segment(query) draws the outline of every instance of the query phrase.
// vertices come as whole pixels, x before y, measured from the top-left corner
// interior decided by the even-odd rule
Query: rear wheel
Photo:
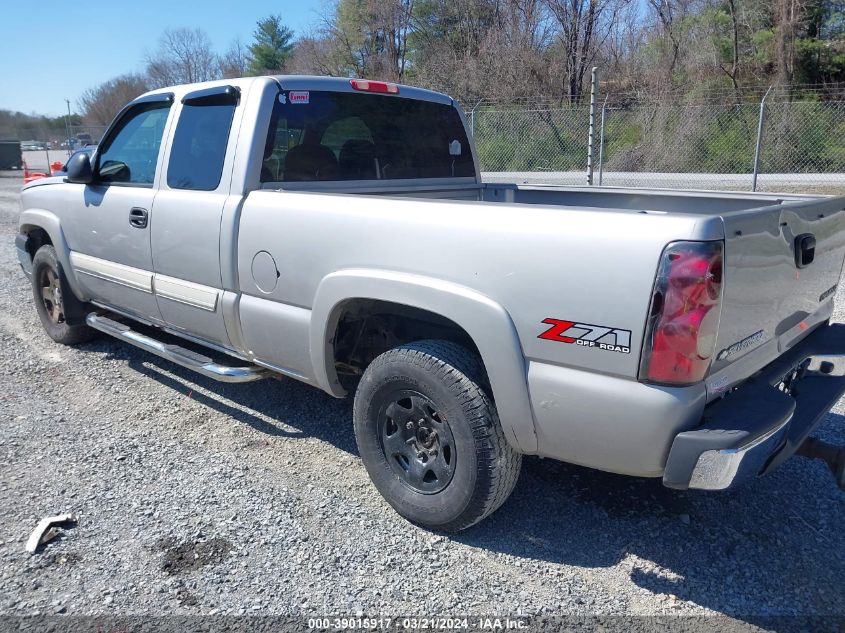
[[[354,412],[355,433],[361,457],[376,488],[401,515],[422,526],[445,531],[460,531],[480,521],[497,509],[512,492],[520,471],[522,457],[506,442],[493,402],[480,385],[481,364],[477,357],[464,348],[446,341],[422,341],[395,348],[377,357],[364,372],[355,397]]]
[[[88,341],[94,337],[96,331],[84,325],[69,325],[65,318],[63,288],[67,286],[63,281],[63,274],[61,266],[58,261],[54,247],[50,245],[45,245],[38,249],[32,262],[32,286],[34,299],[37,311],[43,327],[49,336],[56,342],[67,345],[73,345]]]

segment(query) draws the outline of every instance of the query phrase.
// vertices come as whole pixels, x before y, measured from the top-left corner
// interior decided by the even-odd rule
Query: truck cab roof
[[[173,94],[175,99],[179,99],[184,95],[194,91],[222,86],[230,85],[245,89],[255,84],[265,84],[275,82],[284,90],[305,90],[343,92],[356,92],[351,83],[353,79],[349,78],[306,75],[274,75],[270,76],[235,78],[172,86],[154,90],[141,95],[138,99],[160,94]],[[394,94],[386,93],[379,93],[385,96],[389,96],[427,101],[449,105],[455,105],[453,99],[445,94],[434,91],[402,84],[395,84],[398,88],[398,93]]]

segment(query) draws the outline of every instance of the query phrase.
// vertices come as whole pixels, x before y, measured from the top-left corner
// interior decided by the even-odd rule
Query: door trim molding
[[[149,294],[153,294],[153,273],[145,270],[132,267],[76,252],[71,250],[70,257],[70,262],[75,271],[89,276],[119,284]]]
[[[220,290],[215,288],[163,275],[155,274],[153,283],[155,295],[159,297],[211,312],[215,312],[217,306]]]
[[[84,254],[71,250],[70,259],[72,268],[78,273],[114,283],[149,294],[153,294],[158,298],[165,299],[214,313],[217,307],[222,290],[173,277],[162,275]]]

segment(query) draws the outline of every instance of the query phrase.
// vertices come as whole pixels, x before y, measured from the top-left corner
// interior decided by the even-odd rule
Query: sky
[[[145,54],[154,51],[161,33],[168,28],[200,28],[207,33],[216,52],[223,53],[236,37],[246,44],[251,41],[256,21],[268,15],[279,14],[285,23],[299,35],[307,33],[318,23],[325,6],[325,0],[225,0],[203,0],[199,2],[183,2],[179,0],[143,0],[139,2],[104,2],[100,0],[70,1],[41,0],[37,2],[5,0],[0,35],[0,109],[57,116],[67,112],[66,99],[70,99],[72,112],[78,112],[77,99],[84,91],[120,74],[143,71]]]

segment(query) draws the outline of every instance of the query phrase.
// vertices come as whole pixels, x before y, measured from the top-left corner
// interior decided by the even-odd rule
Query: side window
[[[143,186],[153,185],[156,165],[170,106],[170,102],[154,102],[137,106],[124,115],[100,149],[98,161],[98,176],[101,183],[119,183]]]
[[[167,176],[167,185],[174,189],[183,189],[209,191],[216,189],[220,183],[236,102],[221,103],[217,100],[193,103],[189,102],[183,104],[174,136],[169,161]]]

